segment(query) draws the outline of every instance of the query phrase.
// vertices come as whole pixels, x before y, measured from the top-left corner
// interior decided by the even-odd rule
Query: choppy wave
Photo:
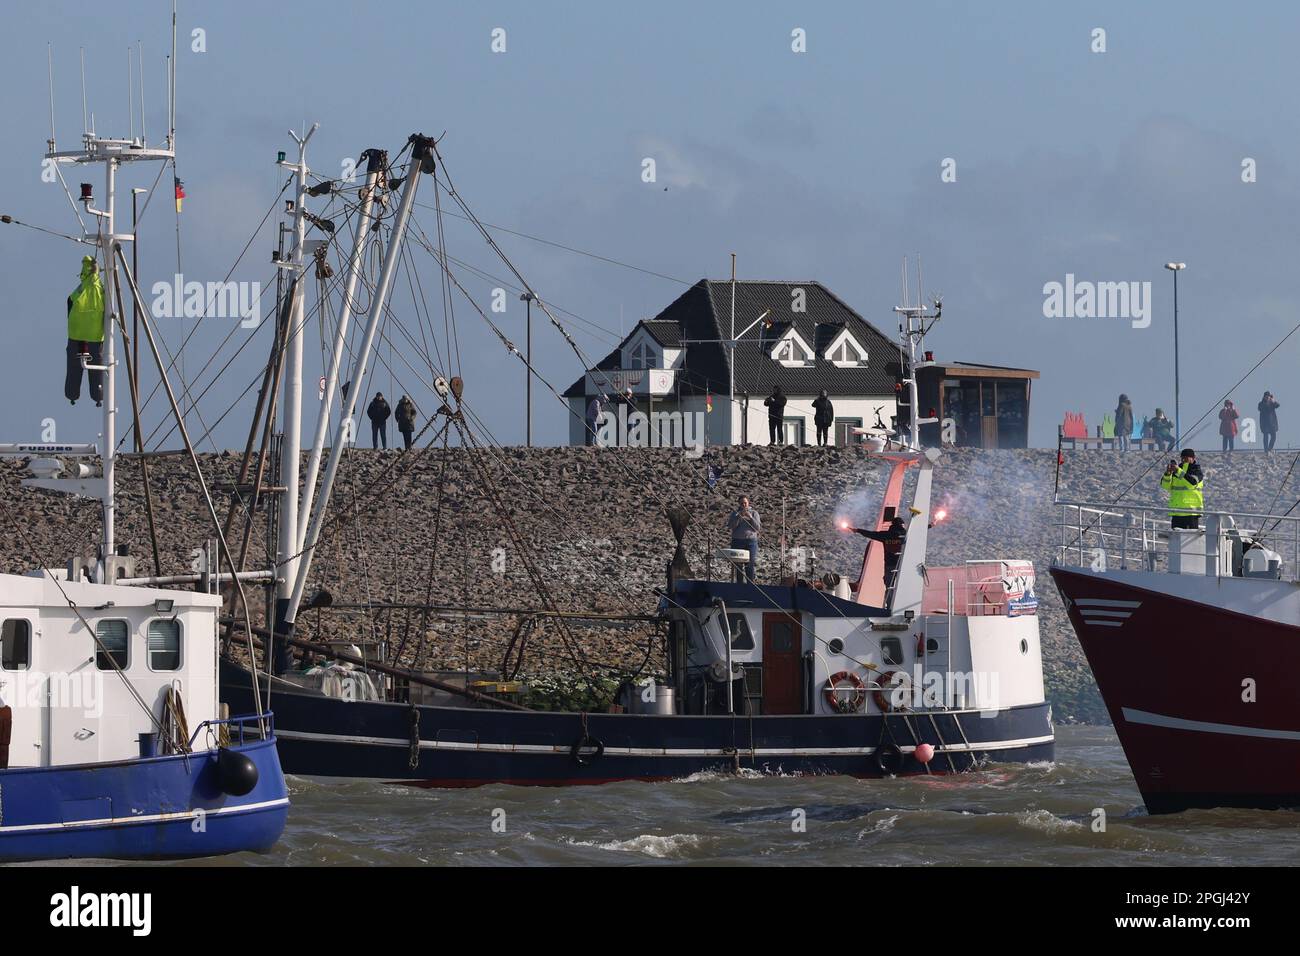
[[[992,765],[968,774],[865,780],[842,777],[735,775],[724,772],[699,773],[665,784],[627,783],[565,789],[492,786],[471,790],[432,790],[372,782],[290,778],[292,806],[287,834],[273,851],[202,862],[208,865],[651,865],[772,863],[802,865],[1010,865],[1035,864],[1139,866],[1293,863],[1291,841],[1277,838],[1280,831],[1292,832],[1300,822],[1298,813],[1214,810],[1155,817],[1147,815],[1111,729],[1060,727],[1056,761],[1023,765]]]
[[[631,839],[602,842],[586,841],[572,841],[575,846],[592,846],[606,851],[641,853],[647,856],[663,859],[681,855],[685,851],[698,847],[703,838],[695,834],[676,834],[665,836],[650,834],[643,834]]]

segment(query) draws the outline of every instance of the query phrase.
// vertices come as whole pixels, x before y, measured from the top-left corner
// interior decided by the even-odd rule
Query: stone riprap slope
[[[739,493],[750,494],[766,525],[759,574],[770,581],[778,572],[778,541],[815,553],[815,570],[857,575],[863,539],[837,531],[837,518],[863,523],[875,515],[886,467],[857,449],[752,447],[712,451],[707,459],[689,459],[669,449],[506,448],[479,452],[422,450],[409,456],[356,449],[345,457],[331,523],[313,569],[313,585],[330,589],[337,603],[388,601],[524,609],[547,605],[584,613],[652,613],[674,545],[663,504],[684,504],[696,517],[686,542],[693,568],[702,575],[709,549],[724,545],[723,519]],[[1056,451],[949,450],[935,468],[935,497],[952,515],[931,533],[930,562],[938,565],[985,557],[1026,558],[1036,563],[1049,692],[1058,720],[1097,722],[1107,719],[1088,669],[1046,570],[1059,541],[1058,512],[1052,504]],[[305,632],[352,640],[385,637],[402,648],[403,661],[425,667],[497,667],[518,620],[515,616],[423,619],[417,611],[372,615],[337,609],[303,616]],[[21,463],[5,462],[1,470],[4,517],[0,522],[1,567],[21,572],[43,563],[61,566],[72,553],[88,553],[98,534],[98,504],[20,488]],[[566,627],[542,623],[528,636],[525,672],[582,672],[577,659],[635,667],[644,660],[654,630],[645,624],[598,626],[576,622]],[[1211,507],[1232,510],[1283,511],[1297,499],[1294,453],[1279,451],[1269,458],[1258,452],[1204,455]],[[194,549],[212,535],[197,486],[183,458],[167,456],[150,462],[163,572],[188,571]],[[1061,473],[1061,497],[1111,501],[1131,486],[1128,502],[1160,505],[1158,479],[1165,455],[1089,451],[1066,454]],[[119,470],[119,535],[139,558],[141,575],[153,571],[138,463],[124,462]],[[230,453],[203,456],[204,471],[214,488],[233,482],[239,458]],[[265,555],[264,517],[253,527],[250,567]],[[704,482],[706,460],[722,466],[722,481],[711,493]]]

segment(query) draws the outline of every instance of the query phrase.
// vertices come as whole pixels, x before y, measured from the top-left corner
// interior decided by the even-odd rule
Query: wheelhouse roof
[[[818,617],[845,618],[889,617],[888,610],[840,598],[821,590],[804,586],[794,587],[697,580],[679,580],[675,584],[668,607],[681,607],[689,609],[712,606],[715,598],[721,598],[729,611],[748,610],[806,612]]]

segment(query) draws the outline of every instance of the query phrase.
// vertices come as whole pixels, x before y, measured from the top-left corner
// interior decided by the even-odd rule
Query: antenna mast
[[[903,304],[894,308],[894,312],[900,316],[900,352],[906,363],[904,382],[908,387],[909,413],[909,445],[911,450],[917,451],[921,450],[920,425],[938,423],[938,417],[921,418],[917,380],[917,368],[933,364],[924,352],[924,342],[926,331],[941,317],[942,303],[936,298],[933,309],[926,309],[922,296],[922,279],[920,258],[918,254],[918,300],[916,305],[911,305],[906,266],[906,257],[903,264]]]
[[[175,127],[176,87],[176,74],[177,70],[176,53],[177,15],[176,0],[173,0],[171,43],[171,55],[169,61],[169,82],[168,127],[167,148],[174,151]]]
[[[52,44],[47,44],[47,59],[49,90],[50,112],[50,138],[48,142],[48,151],[52,152],[56,149],[55,126],[55,113],[52,60]]]
[[[85,51],[83,46],[80,50],[81,70],[82,103],[83,107],[83,135],[87,134],[89,130],[88,114],[85,77]]]

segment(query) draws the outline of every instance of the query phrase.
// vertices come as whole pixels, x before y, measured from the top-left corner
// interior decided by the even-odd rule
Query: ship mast
[[[433,139],[413,133],[408,140],[411,151],[402,192],[377,285],[371,301],[365,332],[348,379],[350,385],[309,525],[294,541],[291,564],[280,564],[277,588],[274,667],[276,673],[283,673],[288,667],[287,645],[283,639],[291,636],[304,593],[315,548],[319,540],[342,454],[349,441],[353,441],[354,415],[363,389],[375,340],[387,309],[388,300],[421,176],[434,172]],[[298,523],[298,451],[296,434],[292,451],[293,472],[282,471],[282,481],[292,489],[292,500],[285,491],[281,501],[282,522],[285,510],[294,509],[292,521]],[[364,236],[359,226],[353,254],[354,261]],[[283,460],[288,461],[291,452],[287,428]],[[380,170],[373,167],[366,182],[373,186],[371,175],[377,178]],[[324,440],[324,434],[318,431],[318,444]],[[287,540],[281,524],[281,543]]]
[[[304,345],[305,283],[302,278],[305,255],[307,178],[310,171],[306,163],[306,146],[319,125],[314,123],[302,138],[290,129],[289,134],[299,146],[297,163],[280,162],[294,171],[296,186],[294,209],[294,243],[290,260],[276,265],[289,270],[295,278],[285,344],[286,363],[281,404],[282,428],[280,467],[281,489],[277,520],[275,631],[282,632],[298,564],[299,541],[298,526]]]
[[[83,240],[98,247],[104,296],[102,365],[91,365],[87,354],[82,355],[84,369],[103,373],[101,452],[103,474],[96,479],[48,477],[30,480],[27,484],[70,493],[95,495],[100,498],[102,507],[102,539],[95,571],[95,581],[108,583],[116,547],[115,461],[117,436],[115,323],[117,319],[116,270],[115,254],[123,242],[133,242],[132,232],[118,232],[115,211],[117,173],[120,164],[145,161],[171,161],[174,157],[173,148],[149,148],[141,139],[110,139],[87,131],[82,137],[82,149],[58,151],[51,146],[46,158],[60,164],[104,164],[104,193],[101,206],[96,206],[91,183],[82,183],[79,200],[87,214],[99,220],[96,236]]]

